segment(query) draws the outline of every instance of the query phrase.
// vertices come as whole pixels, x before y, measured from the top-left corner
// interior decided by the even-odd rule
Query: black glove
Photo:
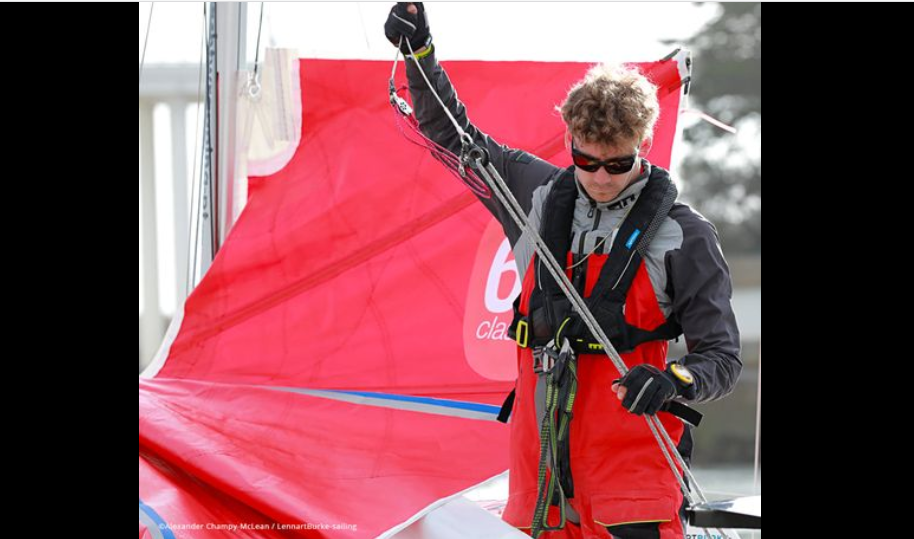
[[[694,398],[694,386],[687,386],[669,372],[664,372],[649,364],[642,364],[631,369],[627,375],[619,381],[620,385],[628,389],[622,404],[624,408],[637,415],[656,415],[667,401],[671,400],[681,395],[690,398]]]
[[[411,46],[413,51],[417,51],[422,48],[430,45],[432,40],[422,1],[413,4],[417,7],[417,14],[411,14],[406,10],[409,3],[398,2],[391,10],[384,27],[387,39],[395,46],[400,45],[400,50],[404,54],[411,54],[407,41]],[[404,39],[401,46],[400,43],[401,35]]]

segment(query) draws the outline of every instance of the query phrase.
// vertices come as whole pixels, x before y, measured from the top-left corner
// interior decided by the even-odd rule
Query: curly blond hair
[[[635,68],[618,65],[599,64],[591,68],[582,80],[572,87],[562,105],[557,108],[566,124],[575,138],[584,142],[606,145],[614,147],[632,140],[640,143],[651,136],[660,111],[656,87]]]

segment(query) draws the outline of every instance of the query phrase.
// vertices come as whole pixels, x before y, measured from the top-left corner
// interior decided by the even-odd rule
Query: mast
[[[247,8],[245,3],[235,2],[208,2],[207,32],[206,89],[203,146],[203,168],[199,197],[195,199],[192,232],[195,248],[190,257],[191,261],[188,282],[192,290],[209,268],[237,218],[235,187],[236,152],[235,147],[237,123],[236,107],[238,91],[238,75],[244,66]]]

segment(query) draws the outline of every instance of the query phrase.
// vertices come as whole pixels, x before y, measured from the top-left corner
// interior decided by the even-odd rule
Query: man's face
[[[589,161],[612,161],[612,168],[617,167],[620,162],[624,163],[626,158],[636,156],[631,169],[620,173],[612,174],[603,167],[598,168],[595,172],[589,172],[576,165],[576,176],[587,193],[598,202],[608,202],[614,199],[640,175],[641,161],[637,155],[639,147],[638,141],[633,140],[622,143],[615,147],[576,140],[570,141],[578,154],[577,160]]]

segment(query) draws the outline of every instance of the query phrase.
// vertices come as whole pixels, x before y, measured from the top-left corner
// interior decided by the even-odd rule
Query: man
[[[408,54],[410,46],[435,90],[458,124],[485,150],[535,228],[541,235],[631,370],[622,380],[535,254],[532,246],[495,198],[479,198],[502,224],[513,248],[523,285],[512,326],[518,341],[518,377],[511,418],[510,494],[503,520],[533,535],[559,523],[561,506],[569,523],[548,537],[613,537],[619,539],[683,538],[683,494],[643,416],[658,415],[688,462],[692,438],[682,422],[662,409],[668,402],[703,403],[723,398],[735,388],[742,367],[739,357],[739,334],[731,304],[732,284],[714,226],[686,205],[675,201],[676,192],[668,172],[644,159],[659,112],[655,87],[635,69],[597,65],[570,91],[560,110],[567,127],[565,141],[575,166],[565,171],[522,150],[504,147],[473,126],[443,68],[437,63],[423,4],[399,3],[392,9],[384,30],[389,40]],[[578,354],[565,356],[574,372],[559,389],[573,413],[566,414],[571,432],[560,440],[547,475],[557,478],[548,489],[560,493],[547,504],[545,520],[535,525],[537,507],[543,505],[541,436],[546,411],[546,393],[552,390],[556,352],[568,346]],[[406,66],[412,100],[421,130],[427,137],[456,155],[462,150],[459,135],[413,61]],[[688,355],[667,362],[668,341],[682,335],[687,339]]]

